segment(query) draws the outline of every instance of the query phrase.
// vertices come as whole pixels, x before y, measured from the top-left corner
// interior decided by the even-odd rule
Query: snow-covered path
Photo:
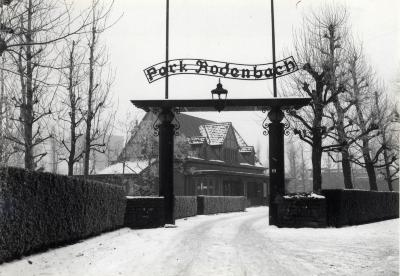
[[[218,275],[253,275],[257,276],[276,275],[398,275],[399,255],[399,219],[352,227],[320,229],[280,229],[268,225],[268,207],[250,208],[246,212],[194,217],[186,219],[177,220],[177,228],[164,228],[141,230],[131,230],[126,228],[112,232],[72,245],[32,256],[10,263],[0,265],[0,276],[18,275],[150,275],[174,276],[179,275]]]

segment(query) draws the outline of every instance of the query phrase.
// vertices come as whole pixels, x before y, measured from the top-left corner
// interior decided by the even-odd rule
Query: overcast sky
[[[271,62],[270,0],[216,0],[210,1],[188,0],[170,0],[170,59],[183,58],[199,58],[249,64],[266,63]],[[165,82],[161,80],[149,84],[143,72],[146,67],[165,60],[165,0],[116,0],[113,11],[113,18],[123,15],[119,22],[103,36],[109,50],[111,64],[117,74],[113,88],[114,99],[119,102],[118,117],[123,119],[127,109],[132,109],[129,99],[163,99]],[[365,52],[370,63],[389,88],[393,87],[399,63],[400,0],[338,0],[332,2],[346,4],[349,14],[350,24],[355,37],[363,43]],[[327,1],[307,0],[275,0],[276,35],[277,61],[291,54],[293,30],[299,27],[303,16]],[[218,78],[189,75],[170,76],[170,98],[193,99],[211,97],[210,90],[215,88]],[[253,113],[233,113],[223,112],[206,114],[202,116],[217,121],[231,121],[250,145],[265,144],[266,138],[262,136],[260,116]],[[258,81],[246,81],[223,79],[222,83],[229,92],[228,98],[249,98],[272,97],[272,80]]]

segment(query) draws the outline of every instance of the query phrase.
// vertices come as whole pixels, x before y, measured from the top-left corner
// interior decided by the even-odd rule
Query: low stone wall
[[[282,200],[277,206],[277,217],[278,215],[277,224],[278,227],[291,227],[295,228],[306,227],[327,227],[326,208],[326,202],[325,198],[301,197],[287,197]]]
[[[124,221],[124,225],[131,228],[150,228],[161,227],[165,225],[164,214],[164,197],[127,197],[125,217]]]
[[[331,226],[339,227],[347,225],[354,225],[394,218],[399,218],[399,192],[393,192],[368,191],[358,190],[324,190],[323,193],[326,198],[327,204],[327,211],[328,225]]]

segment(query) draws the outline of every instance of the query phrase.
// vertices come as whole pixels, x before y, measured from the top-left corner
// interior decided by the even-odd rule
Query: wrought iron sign
[[[201,59],[175,59],[173,60],[169,60],[167,65],[165,61],[144,69],[144,73],[149,83],[151,83],[167,76],[182,74],[188,74],[212,76],[213,77],[246,80],[259,80],[272,79],[274,76],[274,63],[260,64],[241,64]],[[294,72],[298,70],[297,64],[292,56],[276,62],[275,65],[276,77],[280,77]]]

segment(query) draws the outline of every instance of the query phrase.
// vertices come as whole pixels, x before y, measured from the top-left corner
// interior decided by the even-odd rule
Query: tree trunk
[[[351,175],[351,167],[349,157],[348,145],[346,147],[347,137],[344,127],[344,117],[345,113],[338,100],[334,103],[338,118],[337,124],[336,126],[338,134],[338,142],[343,145],[341,149],[341,152],[342,158],[341,158],[343,178],[344,180],[344,185],[346,189],[353,189],[353,185]]]
[[[368,176],[370,186],[370,190],[378,191],[376,190],[378,190],[375,171],[373,164],[369,155],[365,156],[364,157],[365,161],[365,165]]]
[[[365,167],[368,175],[369,184],[370,186],[370,190],[378,190],[377,188],[376,175],[375,171],[374,164],[370,155],[370,150],[368,138],[364,138],[363,140],[362,138],[362,148],[361,148],[363,155]],[[359,119],[361,129],[363,133],[366,133],[366,124],[363,118],[361,110],[357,104],[357,111]]]
[[[366,169],[368,175],[370,190],[377,190],[376,173],[375,175],[374,163],[373,163],[370,155],[369,138],[364,135],[362,139],[361,151],[363,155],[364,161],[364,165]],[[356,111],[361,132],[362,133],[368,133],[367,128],[367,123],[364,117],[363,112],[361,108],[360,97],[360,90],[357,73],[356,69],[355,64],[353,64],[351,73],[354,85],[353,90],[354,88],[355,103]]]
[[[386,148],[383,151],[385,166],[386,180],[388,184],[389,191],[393,191],[392,179],[391,177],[390,166],[390,162]]]
[[[313,190],[315,193],[319,193],[321,192],[322,184],[321,165],[322,152],[320,147],[312,147],[312,157],[313,177]]]
[[[370,186],[370,190],[374,190],[376,191],[378,190],[377,186],[376,175],[374,165],[374,163],[373,163],[370,155],[369,144],[368,140],[364,139],[362,141],[362,149],[365,165],[365,166],[368,176]]]
[[[5,102],[5,98],[4,75],[4,57],[1,57],[2,62],[1,67],[1,73],[0,78],[1,76],[0,93],[0,164],[1,166],[4,162],[5,164],[4,147],[4,136],[3,125],[3,121],[5,118],[6,111],[5,110],[6,106]],[[4,107],[4,112],[3,110]]]
[[[320,128],[314,126],[313,135],[312,157],[313,177],[313,191],[316,193],[320,193],[322,188],[322,177],[321,170],[322,148],[322,138],[320,130]]]
[[[353,185],[351,177],[351,168],[350,164],[348,146],[344,146],[347,144],[347,136],[345,130],[345,109],[342,107],[338,96],[335,96],[336,100],[334,101],[334,105],[336,110],[337,116],[337,121],[336,125],[338,136],[338,142],[343,145],[341,149],[342,161],[342,169],[343,173],[344,185],[346,189],[353,189]],[[336,39],[335,28],[329,28],[329,44],[330,54],[331,80],[330,87],[336,94],[339,90],[336,75],[336,67],[337,69],[335,54],[335,45]]]
[[[25,165],[25,169],[30,170],[35,170],[33,147],[32,141],[33,139],[33,96],[34,92],[33,83],[32,52],[32,45],[31,47],[32,39],[32,0],[30,0],[28,5],[28,17],[27,24],[28,24],[25,37],[26,37],[26,96],[26,100],[22,108],[23,110],[24,129],[25,155],[24,159]]]
[[[344,183],[345,189],[353,189],[354,187],[352,181],[352,177],[351,164],[350,164],[348,148],[346,146],[343,151],[343,148],[341,153],[342,155],[342,162],[341,160],[343,175],[344,179]]]
[[[322,147],[322,139],[321,126],[323,115],[323,105],[319,104],[316,104],[315,111],[315,116],[313,121],[312,138],[312,156],[313,178],[313,191],[318,194],[321,193],[322,185],[321,164],[323,148]],[[323,85],[322,83],[317,83],[317,91],[322,91]],[[322,96],[321,98],[322,93],[318,93],[317,102],[322,103]]]
[[[304,149],[302,143],[300,147],[301,149],[301,177],[303,189],[303,192],[306,192],[306,177],[307,173],[306,168],[304,154]]]
[[[94,54],[96,39],[95,19],[93,23],[91,34],[92,35],[90,45],[89,69],[89,81],[87,109],[86,131],[85,140],[84,168],[84,177],[87,178],[89,171],[90,150],[91,142],[91,129],[93,116],[92,105],[92,99],[94,91]]]
[[[74,70],[74,55],[75,41],[73,41],[72,46],[71,52],[70,53],[69,76],[69,82],[68,86],[69,98],[71,107],[70,114],[70,150],[68,160],[68,176],[72,176],[74,172],[73,171],[75,161],[76,147],[76,98],[74,92],[73,76]]]

